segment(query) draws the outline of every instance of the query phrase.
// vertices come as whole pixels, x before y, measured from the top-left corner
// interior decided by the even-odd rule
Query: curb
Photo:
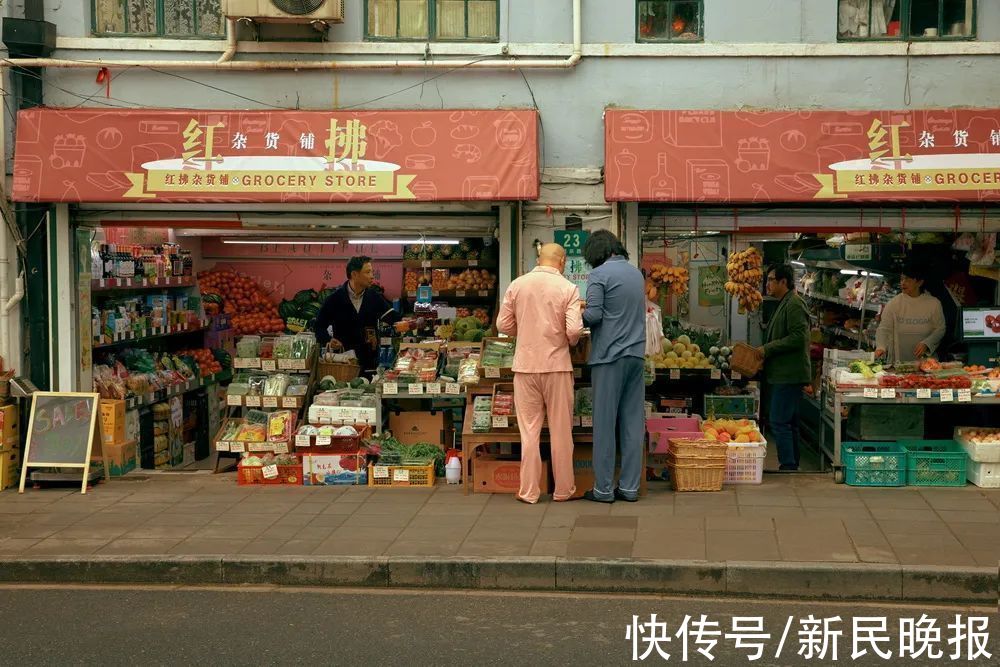
[[[670,561],[545,558],[307,557],[207,556],[147,556],[19,557],[0,558],[0,584],[49,583],[207,585],[239,585],[256,584],[385,588],[431,588],[485,590],[528,590],[558,592],[593,592],[742,597],[751,598],[765,597],[849,601],[996,603],[1000,598],[1000,570],[994,568],[918,567],[879,564]]]

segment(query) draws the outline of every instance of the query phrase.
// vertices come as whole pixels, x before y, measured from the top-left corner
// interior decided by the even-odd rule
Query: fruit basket
[[[728,448],[726,463],[725,484],[761,484],[765,457],[766,459],[766,446],[757,445],[731,444]]]

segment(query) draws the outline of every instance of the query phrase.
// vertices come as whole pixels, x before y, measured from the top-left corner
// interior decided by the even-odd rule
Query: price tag
[[[493,428],[509,428],[509,420],[508,416],[504,415],[498,416],[492,416],[492,424]]]
[[[274,396],[263,396],[262,399],[262,407],[269,408],[278,408],[278,397]]]
[[[582,379],[583,375],[583,369],[578,367],[577,367],[573,369],[573,375],[575,379]]]
[[[731,371],[730,375],[732,380],[741,380],[742,376],[740,372],[735,371]]]
[[[277,442],[273,443],[273,453],[280,454],[285,454],[289,453],[289,442]]]
[[[952,402],[954,399],[954,393],[952,389],[940,389],[940,402]]]
[[[460,383],[447,383],[445,386],[445,393],[449,395],[459,395],[461,391]]]
[[[432,262],[428,260],[425,260],[421,262],[421,268],[431,268],[432,264]]]
[[[458,298],[462,298],[466,296],[466,291],[462,290],[456,290],[455,295]]]
[[[274,479],[278,477],[278,470],[277,465],[271,464],[273,465],[266,465],[262,467],[262,471],[264,479]]]
[[[230,452],[230,443],[225,441],[220,441],[216,443],[217,451],[222,452]]]
[[[484,367],[485,373],[486,378],[491,379],[500,379],[500,367],[486,366],[488,367]]]
[[[487,297],[489,294],[490,293],[486,290],[479,290],[479,294],[478,292],[479,297]]]
[[[430,395],[441,395],[442,391],[441,383],[436,382],[432,383],[426,383],[426,393]]]
[[[393,471],[393,482],[409,482],[409,470],[405,468],[395,468]]]
[[[593,416],[586,416],[581,416],[581,426],[584,428],[593,428]]]
[[[299,407],[298,401],[299,401],[298,397],[282,397],[281,403],[283,408],[296,409]]]
[[[311,447],[311,437],[308,435],[295,435],[295,442],[296,446],[303,447]]]
[[[721,378],[721,370],[716,368],[717,369],[712,369],[710,375],[711,379],[716,380],[722,379]]]
[[[879,393],[877,388],[873,387],[865,387],[863,390],[863,394],[864,398],[878,398]]]
[[[265,371],[275,371],[277,367],[277,363],[275,359],[261,359],[261,369]]]
[[[262,402],[260,396],[246,396],[245,405],[248,407],[261,407]]]
[[[380,338],[380,345],[385,346],[389,346],[393,344],[392,339],[391,337],[384,337]]]
[[[479,265],[479,261],[474,259],[470,260],[468,260],[468,266],[471,267],[478,267]]]
[[[967,388],[958,389],[958,402],[972,402],[971,389]]]
[[[236,453],[245,453],[246,451],[245,443],[241,442],[229,442],[230,449],[228,451]]]
[[[408,387],[408,395],[424,395],[424,387],[423,383],[411,383]]]
[[[918,388],[916,391],[916,398],[921,399],[930,399],[932,396],[932,392],[930,388]]]
[[[681,376],[680,369],[669,369],[669,379],[674,380],[679,380]]]
[[[389,467],[377,465],[373,467],[373,475],[375,479],[385,479],[389,477]]]
[[[241,406],[242,402],[243,396],[239,395],[235,395],[227,394],[227,406]]]
[[[316,436],[316,446],[329,446],[332,444],[332,440],[331,436]]]
[[[398,386],[396,382],[385,382],[383,385],[383,395],[398,395]]]
[[[894,388],[884,388],[880,390],[880,398],[885,399],[895,399],[896,393]]]

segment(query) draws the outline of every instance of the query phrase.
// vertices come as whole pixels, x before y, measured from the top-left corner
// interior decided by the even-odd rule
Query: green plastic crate
[[[965,450],[953,440],[908,440],[899,442],[907,452],[907,484],[918,486],[939,486],[960,487],[965,486],[968,456]]]
[[[845,483],[854,486],[881,487],[906,486],[907,462],[907,454],[905,449],[897,443],[859,442],[843,442],[841,450],[841,456],[845,471]]]

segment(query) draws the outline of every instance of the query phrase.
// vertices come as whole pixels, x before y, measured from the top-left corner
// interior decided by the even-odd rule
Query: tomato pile
[[[194,349],[182,350],[179,354],[193,357],[197,362],[201,378],[214,374],[222,372],[223,368],[211,350],[206,348]]]
[[[879,384],[884,387],[890,388],[913,389],[921,388],[940,389],[960,389],[971,388],[972,382],[968,376],[961,375],[949,377],[937,378],[932,376],[915,374],[909,374],[904,376],[894,375],[886,375],[881,378]]]
[[[206,313],[211,316],[219,313],[220,299],[223,303],[221,311],[230,316],[236,334],[281,333],[285,328],[284,321],[279,317],[277,307],[268,297],[262,288],[250,277],[228,270],[203,272],[198,274],[199,286],[206,304]]]

